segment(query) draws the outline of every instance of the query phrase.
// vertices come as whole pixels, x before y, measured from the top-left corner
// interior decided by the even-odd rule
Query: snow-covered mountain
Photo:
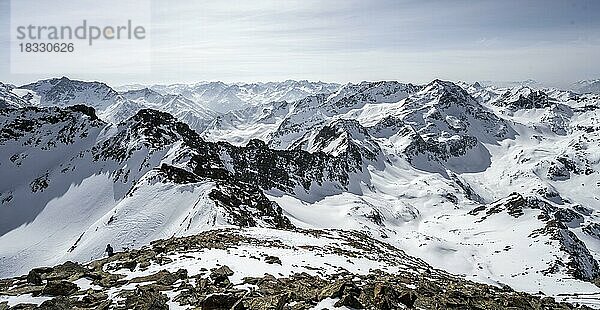
[[[198,131],[203,131],[219,114],[270,103],[274,101],[285,101],[292,102],[314,94],[330,94],[339,88],[339,84],[331,83],[287,80],[283,82],[226,84],[221,82],[203,82],[192,84],[155,85],[148,87],[138,84],[126,85],[114,89],[102,82],[72,80],[66,77],[38,81],[19,87],[2,84],[4,105],[16,107],[27,106],[69,106],[79,104],[84,104],[95,108],[99,117],[103,120],[117,124],[131,117],[138,111],[144,108],[150,108],[168,112]]]
[[[498,81],[486,80],[478,82],[478,83],[483,85],[486,86],[491,86],[499,88],[505,88],[524,87],[541,88],[543,87],[543,83],[533,79],[525,79],[527,80],[515,81]]]
[[[361,108],[370,103],[385,103],[396,102],[414,92],[419,88],[415,85],[383,81],[385,82],[363,82],[359,84],[348,83],[335,92],[312,95],[295,101],[277,101],[262,105],[226,113],[215,120],[203,134],[208,139],[224,139],[233,143],[245,143],[253,138],[262,138],[269,141],[270,146],[277,148],[286,148],[293,143],[300,144],[297,140],[309,131],[324,126],[327,118]]]
[[[38,81],[34,83],[21,86],[20,88],[30,90],[40,96],[40,100],[39,104],[42,106],[67,106],[79,104],[86,104],[95,108],[95,109],[102,110],[117,102],[120,98],[117,92],[104,83],[98,82],[87,82],[68,79],[66,77]]]
[[[206,127],[218,114],[180,95],[162,95],[147,88],[137,90],[133,90],[122,93],[121,96],[126,99],[117,104],[111,106],[105,110],[99,113],[101,118],[115,123],[119,123],[133,116],[140,110],[144,108],[150,108],[167,112],[189,125],[193,130],[203,131]]]
[[[7,101],[11,102],[10,106],[16,107],[31,106],[71,106],[81,104],[93,107],[96,111],[99,118],[105,121],[117,124],[124,121],[133,116],[142,109],[150,108],[170,113],[196,130],[203,131],[218,114],[209,109],[182,96],[169,94],[163,95],[146,88],[131,90],[120,93],[104,83],[73,80],[66,77],[58,79],[43,80],[17,88],[11,85],[10,96],[3,96]],[[10,86],[2,86],[6,88]]]
[[[261,246],[306,249],[324,247],[304,234],[331,234],[331,229],[364,234],[367,244],[378,245],[379,258],[360,263],[393,274],[413,271],[429,279],[425,270],[394,269],[397,263],[380,258],[397,255],[408,267],[417,260],[463,279],[555,298],[562,301],[600,307],[600,156],[600,96],[525,86],[503,87],[434,80],[424,86],[389,81],[348,84],[333,90],[302,95],[299,99],[263,102],[266,95],[243,101],[241,109],[219,114],[203,109],[187,94],[147,88],[117,93],[118,102],[101,111],[81,105],[33,106],[0,108],[0,277],[24,274],[36,266],[58,264],[69,260],[84,262],[101,258],[106,244],[113,244],[117,250],[136,249],[158,239],[197,235],[214,228],[250,227],[249,238],[273,242],[260,241]],[[329,270],[308,254],[298,250],[298,256],[265,249],[266,256],[278,256],[283,264],[291,267],[281,277],[304,271],[296,260],[312,262],[306,269]],[[213,267],[212,263],[189,267],[196,250],[179,249],[167,256],[170,273],[188,265],[188,272]],[[368,274],[350,268],[354,250],[344,247],[348,252],[336,250],[329,267],[351,269],[351,274]],[[234,258],[224,255],[211,257],[232,267],[253,254],[247,248]],[[124,276],[131,278],[152,275],[135,265]],[[184,111],[203,116],[204,126],[194,126]],[[415,295],[425,306],[432,295],[421,289]],[[356,248],[358,243],[345,235],[323,240],[344,240]],[[153,264],[144,268],[163,268]],[[290,243],[302,239],[302,245]]]
[[[31,91],[24,89],[20,89],[13,85],[9,84],[5,84],[0,82],[0,108],[16,108],[28,106],[38,104],[40,99],[36,94]]]
[[[93,109],[82,106],[74,106],[66,108],[25,108],[18,110],[2,110],[2,159],[3,175],[19,175],[19,180],[4,178],[1,187],[2,206],[0,219],[2,252],[0,263],[3,274],[23,272],[41,262],[50,263],[66,259],[87,260],[101,255],[104,244],[112,242],[125,247],[135,247],[160,238],[206,229],[219,224],[247,224],[277,227],[290,227],[289,220],[281,215],[281,209],[269,200],[253,185],[229,179],[230,173],[223,167],[214,166],[228,146],[205,142],[185,124],[178,122],[169,114],[152,110],[141,110],[133,117],[117,126],[104,123],[95,116]],[[206,166],[213,170],[194,173],[195,166]],[[137,209],[144,204],[144,210]]]
[[[580,93],[584,93],[600,94],[600,79],[595,79],[593,80],[582,80],[577,82],[572,85],[573,90]]]
[[[328,94],[337,90],[341,85],[333,83],[288,80],[281,82],[253,83],[240,83],[228,84],[221,82],[202,82],[191,84],[154,85],[149,88],[162,94],[180,95],[206,108],[220,113],[224,113],[244,108],[250,106],[255,106],[271,102],[280,101],[293,101],[301,99],[310,95],[321,94]],[[120,87],[127,90],[136,89],[136,85],[126,86]]]

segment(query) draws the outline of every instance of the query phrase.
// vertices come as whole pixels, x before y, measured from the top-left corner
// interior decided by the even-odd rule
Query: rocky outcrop
[[[72,144],[76,141],[88,137],[92,132],[106,125],[105,123],[97,119],[93,108],[78,105],[66,108],[45,108],[29,107],[17,109],[0,109],[0,144],[5,144],[12,141],[20,141],[22,145],[41,148],[43,150],[50,150],[61,144],[66,145]],[[48,134],[49,129],[52,135]]]
[[[51,268],[33,270],[45,279],[52,279],[41,285],[32,284],[23,277],[1,280],[0,293],[6,296],[17,296],[30,293],[54,298],[43,302],[38,308],[32,304],[17,304],[9,309],[168,309],[170,304],[208,309],[245,309],[249,310],[280,309],[311,309],[326,300],[333,300],[335,308],[344,306],[354,309],[431,309],[450,308],[473,309],[573,309],[577,307],[568,304],[555,302],[552,298],[544,298],[514,291],[507,287],[501,288],[467,281],[432,268],[406,257],[402,264],[414,265],[416,269],[401,269],[396,273],[390,273],[380,270],[372,270],[365,274],[356,274],[346,271],[325,274],[293,273],[288,276],[276,277],[272,275],[245,277],[235,283],[229,278],[251,266],[221,266],[191,274],[188,270],[143,272],[151,265],[173,268],[175,262],[167,257],[184,257],[212,249],[233,250],[242,245],[269,242],[272,248],[286,248],[281,242],[254,239],[231,230],[221,230],[183,238],[173,238],[154,242],[151,247],[119,253],[112,257],[89,263],[86,267],[71,263]],[[359,234],[351,234],[341,238],[357,251],[362,243],[378,245],[378,242]],[[138,272],[148,275],[130,277],[126,280],[122,279],[122,268],[130,265]],[[81,290],[73,281],[87,279],[98,285]],[[340,248],[327,250],[351,256],[355,252]],[[330,233],[323,231],[304,231],[303,234],[326,236]],[[377,255],[387,255],[376,246],[368,249]],[[318,252],[325,249],[313,248]]]
[[[541,109],[551,107],[555,102],[555,100],[551,99],[546,93],[540,90],[535,90],[527,86],[523,86],[523,87],[512,89],[504,93],[497,101],[493,102],[494,105],[505,107],[512,110],[529,109]]]

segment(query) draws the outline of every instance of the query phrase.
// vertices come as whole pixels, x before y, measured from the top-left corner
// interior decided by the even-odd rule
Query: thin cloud
[[[362,80],[394,79],[419,82],[441,77],[464,80],[494,79],[513,80],[528,78],[563,84],[585,78],[591,78],[600,71],[600,61],[596,55],[600,54],[600,20],[595,15],[600,9],[600,1],[515,1],[399,1],[395,0],[367,1],[316,0],[292,1],[263,0],[249,1],[156,1],[152,3],[153,20],[152,31],[153,60],[152,75],[108,75],[100,77],[113,83],[145,82],[191,82],[200,80],[249,81],[295,78],[344,82]],[[2,80],[33,80],[36,76],[11,76],[4,68],[1,74]],[[8,0],[0,0],[3,7]],[[49,0],[43,5],[53,5]]]

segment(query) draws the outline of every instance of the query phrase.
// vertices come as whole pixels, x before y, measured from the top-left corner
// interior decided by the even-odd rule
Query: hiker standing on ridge
[[[107,248],[106,246],[105,252],[107,252],[108,256],[111,257],[114,255],[114,251],[111,245],[109,244],[107,244]]]

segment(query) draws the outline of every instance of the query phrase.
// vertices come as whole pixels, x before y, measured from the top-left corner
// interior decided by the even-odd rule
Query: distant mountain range
[[[192,84],[153,85],[146,87],[163,95],[180,95],[185,98],[216,112],[223,113],[239,109],[250,106],[254,106],[275,101],[294,101],[310,95],[321,93],[330,93],[339,88],[340,84],[317,82],[288,80],[281,82],[251,83],[244,83],[228,84],[221,82],[203,82]],[[139,85],[124,85],[116,89],[125,90],[133,90],[140,89]]]
[[[600,94],[600,79],[597,79],[593,80],[585,80],[579,81],[573,84],[572,89],[577,92],[582,93],[589,93]]]

